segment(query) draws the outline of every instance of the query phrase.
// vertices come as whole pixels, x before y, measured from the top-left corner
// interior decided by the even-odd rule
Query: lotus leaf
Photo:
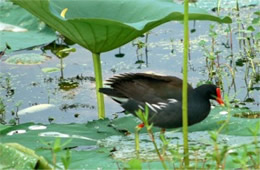
[[[0,2],[0,51],[5,48],[6,43],[11,47],[11,51],[19,50],[48,43],[53,41],[57,38],[55,32],[52,30],[45,24],[22,8],[9,2]]]
[[[36,155],[34,151],[19,144],[15,143],[11,143],[1,144],[0,142],[0,168],[3,169],[37,169],[35,168],[44,169],[51,169],[47,162],[44,158],[37,155]]]
[[[33,0],[33,4],[31,0],[11,0],[26,9],[34,15],[38,17],[56,30],[70,39],[88,49],[94,53],[99,53],[111,50],[121,46],[141,35],[151,29],[163,23],[173,20],[183,20],[183,6],[173,3],[169,0],[120,0],[81,0],[77,1],[65,0],[54,0],[50,1],[46,0]],[[231,21],[230,17],[221,18],[208,14],[206,11],[198,8],[191,7],[190,9],[189,16],[190,20],[210,20],[225,23],[230,23]],[[64,9],[69,9],[63,17],[60,15]]]

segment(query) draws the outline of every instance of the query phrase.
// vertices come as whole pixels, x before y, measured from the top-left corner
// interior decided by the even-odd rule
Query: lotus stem
[[[183,102],[182,107],[182,111],[183,123],[182,121],[183,129],[183,136],[184,154],[184,158],[185,168],[188,168],[189,166],[189,157],[188,138],[188,98],[188,87],[187,83],[188,79],[188,58],[189,40],[189,20],[188,16],[189,6],[189,0],[185,0],[184,3],[184,47],[183,66],[183,77],[182,96]]]
[[[100,54],[98,53],[99,54],[95,53],[92,53],[93,61],[94,65],[94,69],[96,84],[96,92],[97,98],[98,114],[98,118],[100,119],[104,119],[105,117],[105,113],[104,98],[103,94],[99,92],[99,88],[102,88],[103,86],[102,75],[102,71],[100,59]]]

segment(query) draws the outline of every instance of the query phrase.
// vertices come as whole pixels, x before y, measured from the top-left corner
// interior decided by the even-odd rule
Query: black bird
[[[126,111],[136,116],[136,113],[139,109],[144,110],[146,104],[149,109],[149,124],[162,128],[177,128],[182,126],[182,80],[179,78],[171,76],[163,76],[154,74],[140,73],[128,73],[126,74],[122,74],[109,79],[107,84],[111,88],[100,88],[99,91],[111,97],[115,101],[119,103]],[[221,105],[225,105],[221,97],[221,91],[217,86],[210,84],[204,84],[196,88],[192,88],[192,86],[188,85],[188,125],[193,125],[205,119],[208,115],[210,111],[210,99],[215,100]]]

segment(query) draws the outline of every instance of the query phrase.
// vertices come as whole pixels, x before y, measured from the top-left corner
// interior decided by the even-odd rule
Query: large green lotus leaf
[[[3,169],[39,169],[51,169],[48,164],[44,158],[37,155],[36,155],[34,151],[19,144],[15,143],[11,143],[1,144],[0,142],[0,168]]]
[[[6,43],[10,46],[12,51],[23,49],[44,44],[54,41],[57,38],[55,32],[48,27],[48,26],[28,12],[22,8],[9,2],[0,2],[0,51],[4,49],[6,45]]]
[[[8,125],[4,125],[0,123],[0,132],[4,130],[10,128],[8,127],[12,127]]]
[[[99,53],[111,50],[125,44],[153,28],[163,23],[173,20],[183,20],[183,6],[175,4],[169,0],[94,0],[79,0],[75,1],[69,0],[54,0],[50,1],[46,0],[11,0],[27,10],[70,39],[75,42],[95,53]],[[209,14],[204,10],[192,7],[191,6],[189,13],[190,20],[209,20],[224,23],[231,23],[232,21],[229,17],[221,18]],[[68,8],[64,18],[60,16],[61,12],[66,8]]]
[[[30,148],[34,149],[38,148],[42,145],[42,141],[47,142],[52,141],[56,137],[60,137],[62,140],[62,142],[69,140],[67,139],[72,139],[72,142],[67,145],[70,146],[78,146],[95,145],[97,140],[106,138],[112,135],[119,135],[123,133],[116,129],[110,126],[110,122],[108,119],[100,120],[89,122],[86,124],[60,124],[40,125],[36,125],[33,123],[27,123],[15,126],[4,128],[0,132],[0,143],[12,142],[10,143],[18,142],[23,145]]]

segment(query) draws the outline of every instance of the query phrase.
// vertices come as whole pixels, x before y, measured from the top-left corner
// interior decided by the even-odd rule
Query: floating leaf
[[[60,68],[54,67],[45,67],[47,68],[42,68],[42,71],[45,73],[49,73],[56,72],[60,71]]]
[[[12,56],[5,60],[6,63],[9,64],[26,65],[30,65],[41,64],[46,61],[50,59],[50,57],[38,54],[30,53],[26,53],[28,54],[20,54]]]
[[[75,52],[77,50],[74,48],[63,48],[61,49],[57,49],[56,54],[57,57],[61,59],[62,59],[68,56],[71,52]]]
[[[67,91],[71,90],[78,87],[79,85],[79,83],[77,82],[75,82],[67,80],[64,80],[60,81],[58,85],[60,89]]]
[[[4,49],[7,42],[10,46],[12,51],[23,49],[48,43],[52,42],[57,38],[55,32],[42,22],[22,8],[16,5],[13,5],[13,3],[0,1],[0,37],[0,51]]]

